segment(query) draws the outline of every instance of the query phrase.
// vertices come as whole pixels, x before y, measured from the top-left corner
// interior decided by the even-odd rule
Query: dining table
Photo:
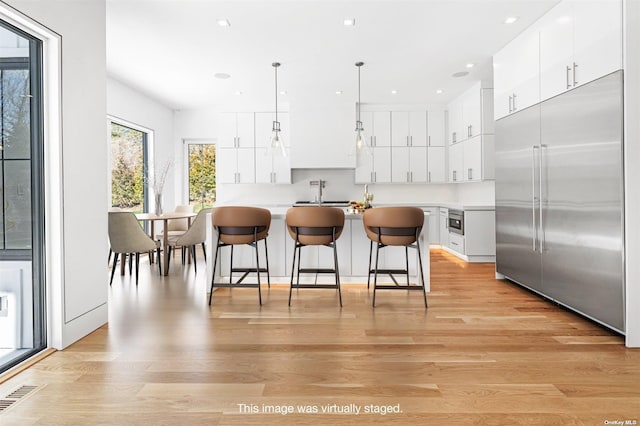
[[[168,221],[176,219],[187,219],[189,227],[191,226],[191,220],[198,214],[191,212],[167,212],[159,215],[152,213],[137,213],[136,218],[141,221],[146,221],[150,222],[150,232],[151,238],[155,238],[155,221],[163,221],[163,230],[168,230]],[[168,275],[169,267],[168,232],[163,232],[163,275]]]

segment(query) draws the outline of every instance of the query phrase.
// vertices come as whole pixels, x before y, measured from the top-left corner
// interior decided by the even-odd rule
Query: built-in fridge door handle
[[[539,228],[540,234],[539,238],[540,252],[541,254],[545,249],[545,237],[543,217],[543,173],[545,166],[543,161],[544,157],[544,151],[547,147],[547,145],[541,144],[540,147],[539,172]]]
[[[566,89],[570,89],[571,87],[570,79],[569,75],[572,69],[571,67],[567,66],[566,69]]]
[[[577,84],[576,73],[576,69],[578,66],[579,65],[574,62],[573,63],[573,68],[572,72],[573,82],[573,86],[574,88]]]
[[[536,173],[536,151],[540,148],[535,145],[532,148],[532,168],[531,166],[532,174],[532,193],[531,200],[532,204],[531,208],[532,212],[532,248],[535,253],[537,249],[538,230],[536,226],[536,181],[535,177]]]

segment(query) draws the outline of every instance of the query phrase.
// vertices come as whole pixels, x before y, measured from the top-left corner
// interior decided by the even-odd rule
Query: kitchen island
[[[341,283],[366,283],[369,258],[370,242],[365,233],[362,220],[362,214],[345,213],[345,225],[341,236],[337,241],[338,260]],[[294,241],[286,230],[285,218],[288,207],[281,206],[269,207],[272,215],[272,220],[268,238],[269,264],[272,283],[289,283],[290,281]],[[333,268],[333,251],[327,247],[308,246],[301,250],[301,265],[306,268]],[[379,269],[404,268],[405,262],[405,247],[388,247],[380,251]],[[429,225],[430,213],[425,210],[425,222],[419,239],[423,263],[425,286],[427,293],[430,288]],[[255,267],[255,257],[254,248],[247,246],[239,246],[234,249],[234,267]],[[207,273],[210,278],[213,271],[213,261],[217,236],[209,220],[207,220]],[[215,280],[229,280],[229,248],[221,248]],[[409,249],[409,267],[411,284],[418,282],[418,256],[416,250]],[[317,279],[318,283],[330,282],[333,276],[304,274],[300,276],[301,283],[312,283]],[[264,245],[259,243],[260,266],[264,267],[266,263]],[[388,283],[392,282],[389,276],[379,274],[378,283]],[[400,274],[399,281],[404,283],[404,278]],[[247,279],[255,280],[255,273]],[[262,281],[266,283],[266,275]]]

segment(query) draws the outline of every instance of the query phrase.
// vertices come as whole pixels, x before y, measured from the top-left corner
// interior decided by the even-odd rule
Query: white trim
[[[63,349],[64,307],[64,269],[65,259],[63,239],[64,232],[63,215],[63,196],[62,117],[62,67],[61,36],[6,4],[0,2],[0,18],[18,28],[43,41],[43,92],[44,154],[45,208],[47,213],[45,217],[45,270],[47,346],[59,349]]]

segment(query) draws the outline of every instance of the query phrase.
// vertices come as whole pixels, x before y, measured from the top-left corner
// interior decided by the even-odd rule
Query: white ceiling
[[[271,63],[277,61],[283,63],[278,72],[279,89],[288,91],[286,95],[279,95],[279,103],[322,103],[336,97],[336,90],[343,90],[342,98],[352,102],[357,99],[357,61],[366,62],[362,69],[362,103],[421,104],[444,103],[459,94],[474,81],[491,77],[491,56],[559,1],[556,0],[260,0],[107,0],[107,70],[109,75],[176,110],[218,106],[250,104],[271,105],[274,101],[274,75]],[[218,27],[217,18],[226,18],[232,23],[229,28]],[[509,16],[519,16],[517,23],[507,25],[502,22]],[[344,18],[356,18],[355,27],[344,27]],[[467,77],[453,78],[452,74],[459,71],[471,71]],[[225,80],[213,78],[215,73],[229,73],[231,77]],[[467,62],[477,63],[473,69],[464,68]],[[436,94],[437,89],[445,90],[441,95]]]

